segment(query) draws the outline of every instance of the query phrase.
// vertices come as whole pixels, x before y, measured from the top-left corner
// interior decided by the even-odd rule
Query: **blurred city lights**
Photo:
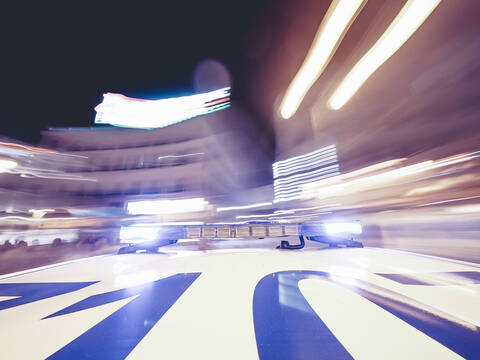
[[[206,114],[223,109],[230,106],[230,88],[226,87],[221,89],[199,94],[188,96],[155,100],[150,100],[130,98],[120,94],[106,93],[104,96],[103,102],[95,107],[96,114],[95,123],[100,124],[110,124],[114,126],[137,128],[162,128],[197,116]]]
[[[208,202],[203,199],[205,198],[192,198],[190,199],[168,200],[155,200],[133,201],[129,201],[127,204],[127,210],[129,214],[135,215],[146,214],[150,215],[161,214],[167,214],[184,213],[200,211],[204,210]]]
[[[312,45],[300,69],[288,88],[280,107],[280,113],[283,118],[287,119],[294,115],[307,92],[323,71],[328,64],[346,32],[365,2],[365,0],[333,0],[318,30]]]
[[[0,173],[3,172],[10,170],[18,166],[18,164],[16,161],[12,160],[4,159],[0,159]]]
[[[391,24],[380,38],[352,69],[337,88],[329,100],[329,104],[332,109],[337,110],[347,103],[369,77],[405,43],[422,24],[439,4],[441,0],[408,0]]]

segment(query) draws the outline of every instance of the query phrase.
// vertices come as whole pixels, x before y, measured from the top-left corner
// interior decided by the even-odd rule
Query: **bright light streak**
[[[217,208],[216,211],[219,212],[225,211],[236,210],[247,209],[260,207],[272,205],[272,202],[261,202],[263,203],[259,203],[241,206],[221,207]]]
[[[476,204],[474,205],[470,205],[458,206],[450,208],[446,208],[445,211],[451,213],[456,213],[460,214],[469,213],[476,213],[480,212],[480,204]]]
[[[267,214],[249,215],[242,215],[236,216],[236,219],[241,219],[256,218],[269,217],[275,215],[277,215],[273,213],[269,213],[271,214]]]
[[[155,100],[148,100],[131,98],[118,94],[108,93],[104,94],[103,102],[95,107],[96,113],[95,123],[108,124],[116,126],[138,128],[162,128],[191,118],[197,116],[202,115],[223,109],[229,106],[230,87],[224,88],[205,93],[188,96]]]
[[[275,168],[284,166],[289,165],[295,162],[304,162],[304,161],[313,157],[317,157],[317,156],[326,152],[329,152],[336,149],[336,145],[331,145],[326,147],[318,149],[314,151],[309,153],[296,156],[283,160],[275,162],[272,166]]]
[[[277,198],[274,201],[274,203],[284,202],[289,201],[301,199],[304,197],[301,195],[295,195],[293,196]]]
[[[127,210],[129,214],[137,215],[144,214],[154,215],[157,214],[166,214],[185,213],[205,210],[204,209],[208,202],[201,198],[194,198],[190,199],[168,200],[157,200],[135,201],[131,201],[127,203]]]
[[[274,180],[275,187],[281,187],[290,184],[294,183],[299,184],[303,180],[307,180],[311,181],[310,179],[318,175],[322,175],[324,174],[338,171],[339,166],[336,164],[330,166],[324,167],[317,170],[299,174],[293,175],[287,177]]]
[[[360,223],[361,222],[343,222],[339,223],[330,223],[324,224],[325,229],[328,235],[329,234],[330,235],[346,233],[355,234],[361,234],[362,232],[362,227]]]
[[[337,110],[347,103],[350,99],[373,73],[401,47],[413,34],[422,24],[442,0],[409,0],[404,6],[388,28],[380,38],[352,69],[344,79],[329,100],[329,104],[331,108]]]
[[[386,168],[400,164],[407,159],[405,158],[398,158],[400,159],[395,159],[386,161],[372,165],[347,173],[343,174],[342,177],[344,179],[353,177],[369,173]]]
[[[364,0],[333,0],[318,30],[313,43],[299,71],[288,88],[280,107],[280,113],[283,118],[287,119],[294,115],[307,92],[323,71],[334,54],[343,37],[364,3]]]
[[[194,156],[199,155],[205,155],[205,153],[188,153],[190,154],[176,155],[170,155],[160,156],[157,158],[158,160],[162,159],[171,158],[178,158]]]
[[[331,171],[321,176],[317,176],[313,178],[300,181],[286,187],[279,187],[275,186],[274,190],[275,196],[275,198],[279,198],[279,195],[285,194],[289,194],[296,191],[296,192],[300,192],[305,191],[303,187],[308,185],[312,183],[312,182],[316,182],[322,179],[330,177],[339,175],[340,173],[337,171]]]
[[[293,214],[296,212],[293,210],[276,210],[278,211],[274,211],[274,215],[289,214]]]
[[[435,205],[447,203],[452,202],[467,200],[475,199],[480,198],[480,196],[470,196],[472,197],[467,197],[461,198],[451,199],[434,202],[424,204],[416,206],[417,207],[421,207]]]
[[[0,146],[2,146],[18,148],[25,150],[33,151],[46,152],[53,153],[57,153],[57,151],[49,149],[42,148],[26,145],[21,144],[4,142],[0,142]]]
[[[56,210],[54,209],[47,208],[43,209],[31,209],[27,210],[31,213],[40,212],[53,212]]]
[[[319,153],[311,155],[307,157],[302,158],[289,161],[291,159],[283,160],[288,162],[282,164],[274,163],[272,167],[273,167],[274,171],[281,173],[285,171],[289,171],[292,168],[300,166],[308,165],[316,161],[320,161],[328,159],[333,156],[336,156],[336,148],[332,148],[326,152]]]
[[[275,169],[273,170],[274,178],[277,178],[281,176],[287,176],[299,172],[303,171],[310,170],[326,165],[338,162],[338,158],[337,158],[336,154],[329,157],[322,159],[315,159],[307,163],[301,164],[302,165],[293,166],[286,170],[279,170]]]
[[[302,214],[288,215],[284,215],[274,214],[276,215],[268,218],[269,220],[290,219],[302,219],[315,218],[321,215],[329,214],[333,212],[330,211],[327,211],[323,212],[312,213]]]
[[[5,172],[14,168],[18,166],[18,164],[16,161],[12,160],[4,159],[0,159],[0,173],[3,172]]]
[[[47,208],[45,209],[31,209],[27,210],[31,213],[32,213],[32,217],[37,218],[41,218],[47,213],[56,211],[54,210],[56,209],[51,209]]]

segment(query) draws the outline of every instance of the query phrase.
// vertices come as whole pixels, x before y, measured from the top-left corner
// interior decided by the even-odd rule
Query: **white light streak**
[[[242,215],[236,216],[236,219],[240,219],[257,218],[269,217],[276,214],[270,213],[272,214],[268,214],[250,215]]]
[[[329,104],[332,109],[337,110],[347,103],[350,99],[373,73],[401,47],[413,34],[422,24],[439,4],[441,0],[408,0],[386,31],[374,45],[351,70],[335,91],[329,101]]]
[[[301,180],[310,179],[319,175],[324,175],[322,174],[338,171],[339,164],[333,165],[321,168],[314,171],[293,175],[287,177],[274,180],[274,185],[281,187],[281,185],[287,185],[293,183],[300,183]]]
[[[330,164],[335,163],[338,161],[337,157],[338,156],[334,155],[329,157],[321,159],[314,159],[313,161],[299,165],[293,166],[287,169],[279,170],[275,169],[273,170],[274,178],[277,178],[281,176],[287,176],[299,172],[313,169]]]
[[[157,159],[159,160],[169,158],[178,158],[194,156],[199,155],[205,155],[205,153],[189,153],[191,154],[175,155],[171,155],[159,156]]]
[[[18,166],[18,164],[16,161],[12,160],[4,159],[0,159],[0,173],[2,172],[6,172]]]
[[[116,126],[138,128],[161,128],[167,126],[201,115],[225,108],[229,105],[230,87],[224,88],[205,93],[188,96],[155,100],[148,100],[129,98],[120,94],[116,94],[108,93],[104,94],[103,102],[95,107],[96,113],[95,123],[105,124],[110,124]],[[217,100],[221,101],[221,103],[209,107],[209,103]]]
[[[157,214],[167,214],[184,213],[200,211],[204,210],[208,202],[201,198],[193,198],[189,199],[169,200],[156,200],[134,201],[129,201],[127,204],[127,210],[129,214],[137,215],[144,214],[154,215]]]
[[[445,211],[449,213],[461,214],[470,213],[476,213],[480,212],[480,204],[473,204],[475,205],[470,205],[458,206],[450,208],[446,208]]]
[[[293,163],[299,161],[304,161],[312,157],[316,157],[324,152],[328,152],[333,150],[331,149],[336,149],[336,145],[331,145],[326,147],[318,149],[312,152],[305,154],[296,156],[283,160],[275,162],[273,165],[274,168],[292,164]]]
[[[328,159],[333,156],[336,156],[336,148],[332,148],[327,152],[314,154],[304,158],[292,161],[282,164],[274,163],[272,167],[273,167],[274,171],[280,172],[288,171],[292,168],[305,165],[308,165],[316,161],[320,161]]]
[[[261,202],[263,203],[258,203],[247,205],[240,206],[222,207],[217,208],[216,211],[219,212],[225,211],[238,210],[254,208],[272,205],[272,202]]]
[[[30,209],[27,211],[31,213],[40,212],[53,212],[56,210],[54,209],[47,208],[43,209]]]
[[[333,0],[318,30],[313,43],[302,66],[290,85],[282,102],[280,108],[280,113],[283,118],[287,119],[294,115],[304,97],[312,85],[318,78],[326,67],[356,15],[364,2],[363,0]]]

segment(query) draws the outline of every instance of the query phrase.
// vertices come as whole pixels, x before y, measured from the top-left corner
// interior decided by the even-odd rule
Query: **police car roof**
[[[11,359],[34,358],[122,358],[149,359],[153,357],[176,358],[240,359],[303,358],[354,358],[359,359],[418,358],[480,358],[480,344],[478,340],[480,317],[480,273],[478,265],[403,252],[370,248],[358,249],[308,249],[293,251],[253,248],[192,251],[177,247],[163,249],[157,254],[110,255],[85,259],[0,277],[0,317],[2,357]]]

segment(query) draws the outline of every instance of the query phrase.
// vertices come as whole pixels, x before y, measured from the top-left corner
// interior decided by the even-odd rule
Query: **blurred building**
[[[42,133],[41,148],[24,149],[10,146],[13,151],[25,150],[29,154],[17,160],[20,167],[1,177],[1,187],[21,193],[26,196],[17,195],[9,201],[18,208],[20,203],[28,203],[23,208],[34,207],[79,205],[92,206],[114,206],[121,207],[130,199],[164,198],[168,199],[204,197],[213,200],[233,196],[237,192],[271,183],[270,159],[258,139],[259,135],[246,114],[239,109],[234,107],[201,116],[159,129],[151,130],[121,128],[106,126],[83,128],[50,128]]]

